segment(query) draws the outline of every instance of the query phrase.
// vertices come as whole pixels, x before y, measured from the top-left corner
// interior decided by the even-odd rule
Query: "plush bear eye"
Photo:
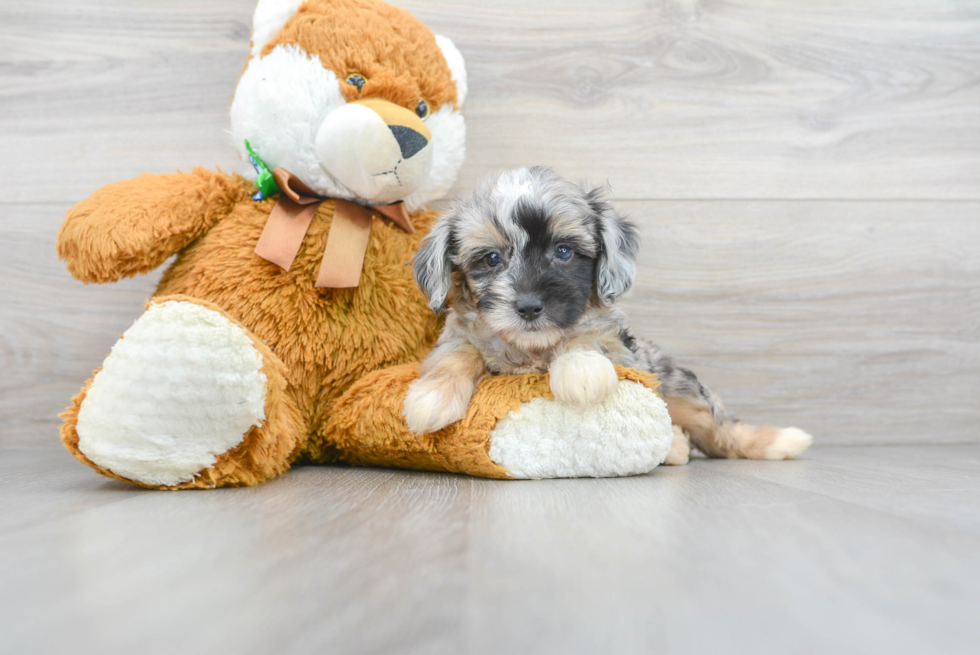
[[[487,254],[484,259],[488,266],[493,267],[498,266],[503,263],[502,258],[499,253],[493,252]]]
[[[419,100],[417,104],[415,109],[416,113],[419,117],[423,119],[428,116],[430,111],[429,106],[427,102],[423,100]]]
[[[355,86],[359,93],[366,82],[366,79],[361,75],[356,73],[350,75],[346,78],[346,82],[350,85]]]
[[[571,249],[566,246],[558,246],[555,250],[555,255],[559,260],[566,261],[570,259],[573,253]]]

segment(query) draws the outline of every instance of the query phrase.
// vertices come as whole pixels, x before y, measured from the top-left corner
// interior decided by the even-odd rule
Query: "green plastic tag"
[[[259,190],[252,198],[256,200],[262,200],[282,192],[267,165],[257,156],[250,145],[249,141],[245,139],[245,146],[249,156],[250,161],[257,172],[255,183]]]

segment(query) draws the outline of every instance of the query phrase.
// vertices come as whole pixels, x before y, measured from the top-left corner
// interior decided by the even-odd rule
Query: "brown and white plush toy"
[[[412,278],[409,261],[436,216],[424,206],[448,192],[463,160],[465,129],[461,110],[467,91],[463,58],[449,39],[433,34],[409,13],[375,0],[260,0],[255,12],[251,53],[230,110],[234,143],[256,168],[255,180],[206,170],[140,177],[106,186],[70,210],[58,236],[58,253],[77,280],[104,283],[150,271],[177,255],[146,308],[63,415],[62,441],[76,457],[105,475],[153,488],[201,488],[254,484],[280,474],[297,462],[366,464],[459,472],[495,478],[622,475],[646,472],[663,461],[673,438],[669,418],[652,377],[621,368],[619,391],[601,406],[579,411],[551,400],[546,375],[493,377],[481,384],[465,419],[437,433],[418,437],[408,431],[401,413],[404,396],[440,326]]]

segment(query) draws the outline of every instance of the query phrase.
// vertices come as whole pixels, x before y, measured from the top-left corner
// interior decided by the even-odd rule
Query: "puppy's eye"
[[[484,259],[488,266],[492,268],[500,265],[503,263],[502,258],[499,253],[493,252],[487,254]]]
[[[417,104],[415,109],[416,113],[420,118],[425,119],[429,114],[430,110],[429,106],[427,102],[423,100],[419,100]]]
[[[555,257],[560,260],[565,261],[569,260],[574,252],[566,246],[558,246],[555,250]]]
[[[348,76],[346,79],[346,83],[357,88],[359,93],[366,82],[366,79],[362,75],[354,73]]]

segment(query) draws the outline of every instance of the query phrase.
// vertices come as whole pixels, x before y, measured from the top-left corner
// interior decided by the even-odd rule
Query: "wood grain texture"
[[[465,191],[486,170],[526,163],[550,163],[574,179],[609,180],[620,205],[641,224],[645,237],[637,290],[625,304],[638,331],[660,341],[722,394],[731,409],[746,419],[800,425],[816,433],[819,443],[911,443],[976,441],[980,360],[980,232],[980,3],[890,2],[620,2],[610,6],[575,0],[553,7],[540,2],[501,0],[491,3],[421,0],[401,3],[461,47],[470,71],[468,158],[455,192]],[[0,5],[0,126],[5,140],[0,165],[0,277],[0,365],[0,444],[43,445],[56,440],[57,414],[142,309],[160,273],[106,287],[81,286],[54,259],[54,235],[66,209],[101,185],[148,171],[166,172],[200,165],[242,170],[227,136],[228,107],[247,49],[252,0],[146,2],[41,0]]]
[[[980,2],[879,1],[806,3],[747,0],[720,3],[684,0],[653,3],[637,0],[613,3],[455,2],[424,0],[400,3],[459,44],[470,68],[469,155],[458,188],[468,188],[485,170],[529,163],[559,164],[575,175],[610,180],[622,198],[980,198]],[[45,0],[0,6],[0,39],[5,45],[0,129],[8,136],[0,170],[8,198],[20,201],[80,199],[102,184],[146,171],[164,172],[197,165],[241,168],[226,136],[227,110],[247,49],[252,0],[228,0],[151,2]]]
[[[866,1],[799,2],[767,1],[701,2],[697,0],[547,3],[507,0],[465,8],[435,0],[409,3],[415,13],[459,42],[471,73],[472,102],[468,108],[470,157],[461,182],[467,188],[484,169],[538,163],[560,166],[577,176],[610,180],[621,198],[978,198],[980,182],[980,2]]]
[[[16,654],[31,652],[163,653],[186,652],[285,653],[718,653],[936,653],[973,654],[980,631],[980,446],[818,448],[796,463],[703,460],[626,479],[504,482],[408,472],[307,467],[260,487],[203,492],[151,493],[100,477],[54,449],[2,449],[0,467],[0,652]]]
[[[958,442],[976,440],[980,409],[975,397],[980,385],[980,220],[980,202],[625,201],[618,204],[641,228],[643,239],[636,290],[623,303],[635,331],[658,341],[720,394],[730,410],[746,420],[804,427],[818,437],[818,444]],[[0,440],[25,445],[56,440],[59,412],[142,309],[160,273],[105,286],[74,283],[49,248],[66,205],[19,205],[18,219],[0,226],[0,239],[12,247],[5,262],[7,310],[0,317],[0,352],[7,375],[0,383]]]
[[[637,333],[656,339],[718,393],[738,417],[757,422],[800,426],[815,433],[818,443],[879,443],[977,440],[980,420],[980,226],[980,203],[796,201],[645,202],[619,203],[642,228],[643,238],[636,291],[623,304]]]
[[[637,288],[625,304],[636,330],[662,342],[746,419],[800,425],[817,434],[817,444],[801,461],[785,463],[702,461],[636,478],[512,483],[393,471],[303,468],[262,487],[195,494],[148,493],[96,476],[57,445],[58,413],[141,310],[160,273],[101,287],[75,283],[54,256],[54,236],[66,209],[106,182],[201,165],[243,171],[226,134],[229,101],[246,55],[253,0],[38,0],[0,4],[0,279],[0,652],[483,653],[561,652],[670,653],[972,653],[980,635],[980,503],[978,438],[980,350],[980,3],[913,0],[595,2],[591,0],[399,1],[461,48],[470,71],[468,159],[454,192],[464,191],[486,170],[528,163],[552,164],[571,177],[611,182],[619,205],[640,224],[645,239]],[[971,445],[888,445],[965,441]]]

